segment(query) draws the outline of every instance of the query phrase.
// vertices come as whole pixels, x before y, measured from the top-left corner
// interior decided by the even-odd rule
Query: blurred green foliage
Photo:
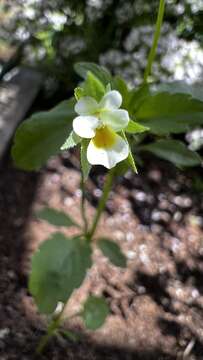
[[[73,63],[80,61],[91,61],[107,65],[111,71],[120,73],[128,80],[135,84],[140,83],[146,62],[146,58],[151,42],[158,4],[158,0],[76,0],[2,0],[0,7],[0,17],[1,23],[0,38],[10,44],[24,49],[22,59],[24,63],[36,66],[46,74],[46,88],[47,94],[52,96],[59,88],[62,97],[74,88],[78,80],[73,71]],[[165,22],[166,26],[162,33],[163,47],[158,50],[158,56],[165,52],[171,38],[166,37],[170,32],[183,39],[190,40],[196,40],[203,45],[203,9],[202,0],[167,0]],[[155,63],[154,72],[155,80],[160,79],[162,72],[166,77],[170,75],[170,70],[167,65],[160,68]]]

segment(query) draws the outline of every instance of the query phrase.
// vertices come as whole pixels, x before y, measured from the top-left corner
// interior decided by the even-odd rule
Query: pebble
[[[181,187],[179,183],[175,182],[174,180],[170,180],[168,183],[170,188],[175,191],[179,191]]]
[[[14,279],[16,276],[16,274],[11,270],[10,269],[7,273],[7,274],[10,279]]]
[[[164,211],[159,211],[155,210],[153,211],[151,216],[153,221],[159,221],[161,220],[165,222],[169,222],[170,220],[170,214],[168,212]]]
[[[155,234],[159,234],[163,232],[163,229],[160,225],[156,224],[152,224],[151,227],[152,232]]]
[[[114,226],[115,222],[115,219],[111,217],[109,217],[108,219],[107,217],[106,223],[110,226]]]
[[[78,198],[81,198],[82,195],[82,191],[79,189],[78,188],[75,192],[75,196]]]
[[[155,209],[152,213],[151,217],[153,221],[159,221],[160,219],[160,212],[156,210]]]
[[[191,293],[192,297],[196,299],[197,298],[201,295],[200,294],[198,290],[197,289],[193,289]]]
[[[176,205],[180,207],[185,208],[191,207],[192,203],[192,201],[189,197],[183,196],[175,196],[173,200]]]
[[[146,293],[146,288],[143,286],[138,286],[137,290],[138,294],[142,295]]]
[[[114,234],[115,238],[119,240],[123,240],[124,238],[124,233],[121,231],[118,230],[114,232]]]
[[[131,220],[131,217],[129,213],[124,213],[126,214],[122,214],[122,219],[123,221],[127,221]]]
[[[3,340],[8,334],[9,336],[10,330],[9,328],[2,328],[4,329],[0,329],[0,340]]]
[[[139,256],[142,263],[146,265],[149,264],[150,260],[148,254],[146,253],[147,247],[146,249],[146,245],[142,245],[138,248],[140,249],[140,254]]]
[[[162,178],[162,175],[160,171],[158,170],[150,170],[148,174],[149,179],[150,179],[156,182],[160,182]]]
[[[169,208],[170,204],[168,200],[164,199],[163,199],[160,201],[159,208],[163,210],[167,210]]]
[[[201,216],[190,215],[189,220],[190,224],[196,226],[202,226],[203,224],[203,220]]]
[[[50,182],[56,184],[60,182],[60,175],[59,174],[55,174],[50,177]]]
[[[97,189],[94,190],[93,193],[95,197],[100,198],[102,194],[102,191],[101,190],[97,188]]]
[[[126,240],[129,242],[132,242],[135,238],[135,237],[134,233],[130,232],[127,232],[126,236]]]
[[[141,202],[145,202],[147,198],[147,197],[146,193],[140,191],[138,192],[137,192],[134,194],[134,198],[139,201]]]
[[[135,258],[136,256],[136,252],[132,251],[128,251],[127,254],[127,258],[130,259],[130,260]]]
[[[174,253],[176,253],[176,251],[180,250],[181,244],[180,240],[177,238],[173,237],[172,239],[171,237],[171,241],[172,243],[171,248]]]
[[[22,218],[19,218],[15,219],[15,221],[13,223],[15,227],[19,227],[23,225],[24,221],[24,219]]]
[[[181,221],[182,217],[182,213],[178,211],[176,211],[173,216],[173,219],[177,222]]]
[[[64,200],[64,205],[70,207],[68,206],[72,206],[74,204],[74,200],[72,198],[68,197],[67,196]]]

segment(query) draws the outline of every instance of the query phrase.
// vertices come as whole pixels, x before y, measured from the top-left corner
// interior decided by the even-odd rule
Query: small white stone
[[[135,238],[135,236],[132,232],[128,232],[126,235],[126,239],[128,242],[132,242]]]
[[[115,231],[114,235],[116,239],[121,240],[125,239],[124,238],[124,233],[122,231],[118,230],[116,231]]]
[[[93,192],[95,197],[100,198],[102,194],[102,191],[99,189],[95,189]]]
[[[161,218],[160,214],[161,214],[159,211],[155,210],[153,210],[151,217],[153,221],[159,221]]]
[[[180,240],[174,237],[175,238],[170,239],[172,240],[172,247],[171,245],[172,250],[174,253],[180,249],[181,244]]]
[[[138,286],[138,290],[137,288],[138,294],[140,294],[141,295],[146,293],[146,288],[143,286]]]
[[[136,253],[133,251],[128,251],[127,254],[128,259],[130,259],[130,260],[135,258],[136,257]]]
[[[179,222],[182,218],[182,213],[178,211],[175,212],[173,217],[175,221]]]
[[[51,183],[57,184],[60,180],[60,175],[59,174],[56,174],[52,175],[50,179]]]
[[[199,291],[197,289],[193,289],[191,293],[192,297],[195,298],[199,297],[200,295]]]
[[[79,198],[81,198],[82,194],[82,191],[79,189],[78,188],[75,192],[75,196]]]
[[[8,334],[9,336],[10,330],[9,328],[3,328],[5,329],[0,329],[0,339],[3,340]]]
[[[147,195],[146,197],[146,193],[139,191],[140,192],[136,192],[134,196],[136,200],[141,201],[139,202],[143,202],[146,201]]]
[[[68,197],[67,196],[64,200],[64,205],[70,207],[68,206],[72,206],[74,202],[72,198]]]

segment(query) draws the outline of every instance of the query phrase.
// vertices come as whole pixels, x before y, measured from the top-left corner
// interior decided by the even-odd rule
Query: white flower
[[[116,133],[124,129],[128,125],[129,119],[128,111],[118,108],[121,106],[122,100],[121,94],[117,91],[113,90],[106,93],[99,103],[92,97],[83,97],[75,104],[75,112],[80,115],[73,120],[73,126],[74,132],[82,138],[91,139],[87,149],[87,158],[90,164],[95,165],[102,165],[109,169],[113,167],[118,163],[127,158],[129,153],[129,144],[120,136]]]

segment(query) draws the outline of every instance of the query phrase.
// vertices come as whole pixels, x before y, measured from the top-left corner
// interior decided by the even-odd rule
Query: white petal
[[[73,126],[74,132],[78,135],[83,138],[91,138],[95,136],[96,130],[99,124],[99,119],[93,116],[77,116],[73,121]]]
[[[113,130],[117,132],[125,128],[128,124],[129,120],[129,116],[127,111],[122,109],[118,109],[120,110],[107,111],[101,112],[100,117],[101,120],[103,124],[110,126]]]
[[[102,165],[109,169],[113,168],[116,164],[122,161],[128,157],[129,151],[129,147],[127,143],[118,135],[116,135],[116,140],[115,144],[111,147],[110,148],[106,148],[96,147],[93,141],[94,140],[91,140],[88,146],[87,153],[87,158],[89,163],[93,165]]]
[[[100,108],[105,108],[110,110],[113,109],[117,109],[121,106],[122,102],[122,98],[121,94],[117,91],[116,90],[112,90],[112,91],[107,92],[102,99],[99,104]]]
[[[76,110],[74,111],[80,115],[89,115],[93,114],[97,111],[98,107],[98,104],[94,98],[90,97],[86,96],[88,97],[82,97],[76,104],[74,109]]]

